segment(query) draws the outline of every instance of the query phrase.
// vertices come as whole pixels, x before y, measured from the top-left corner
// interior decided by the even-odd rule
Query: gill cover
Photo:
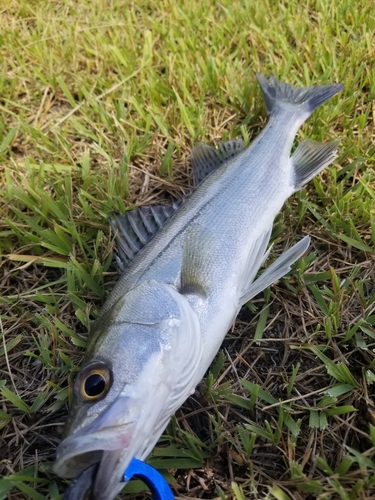
[[[95,343],[90,345],[88,358],[75,383],[75,390],[69,434],[58,447],[54,471],[64,477],[75,477],[86,468],[100,462],[94,485],[94,498],[106,498],[121,490],[121,475],[133,457],[144,459],[156,443],[172,415],[190,394],[198,382],[202,351],[200,328],[196,314],[184,296],[168,285],[151,280],[142,283],[119,299],[108,314],[104,316],[94,332]]]

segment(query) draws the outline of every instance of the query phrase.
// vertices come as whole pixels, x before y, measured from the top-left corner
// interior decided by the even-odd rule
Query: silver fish
[[[74,399],[67,427],[67,436],[58,447],[54,471],[62,477],[73,478],[83,472],[82,478],[75,481],[65,498],[82,498],[91,485],[91,498],[97,500],[112,500],[123,488],[122,478],[125,469],[133,457],[146,459],[174,413],[194,390],[208,368],[242,305],[289,271],[292,264],[305,253],[309,245],[309,236],[303,239],[283,254],[255,281],[256,274],[268,255],[267,248],[274,220],[287,198],[301,188],[337,156],[338,141],[321,144],[308,139],[302,142],[290,158],[290,154],[297,130],[316,108],[344,87],[339,84],[299,88],[257,75],[270,118],[266,127],[247,149],[243,149],[242,140],[221,143],[218,150],[204,144],[196,145],[191,154],[195,189],[186,200],[167,206],[143,207],[114,218],[111,223],[118,233],[118,245],[126,270],[111,293],[91,331],[83,367],[74,384]]]

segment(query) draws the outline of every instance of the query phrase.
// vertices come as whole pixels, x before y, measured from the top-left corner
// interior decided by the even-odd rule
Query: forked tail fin
[[[315,86],[296,88],[294,86],[279,81],[272,75],[269,80],[263,75],[258,73],[257,77],[265,102],[268,115],[274,114],[279,108],[289,108],[308,116],[319,106],[324,102],[344,88],[343,84],[332,84],[320,86]]]

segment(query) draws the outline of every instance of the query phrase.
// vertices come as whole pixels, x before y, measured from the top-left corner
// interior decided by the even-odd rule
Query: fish
[[[81,500],[89,489],[92,500],[113,500],[124,486],[123,474],[133,457],[143,460],[149,455],[174,413],[193,392],[212,362],[241,307],[259,293],[290,271],[292,264],[306,253],[311,237],[306,236],[279,257],[256,279],[257,274],[270,252],[269,244],[274,220],[286,200],[300,189],[337,157],[339,141],[320,143],[309,139],[302,141],[291,156],[295,137],[300,127],[316,108],[343,89],[343,84],[333,84],[297,88],[278,79],[257,74],[269,118],[266,126],[246,149],[241,139],[222,142],[215,148],[199,142],[191,152],[194,188],[186,198],[168,205],[139,207],[124,214],[116,214],[109,222],[117,234],[118,250],[124,271],[108,297],[90,332],[83,365],[74,382],[73,400],[66,427],[65,437],[58,447],[54,471],[63,478],[75,478],[65,496],[66,500]]]

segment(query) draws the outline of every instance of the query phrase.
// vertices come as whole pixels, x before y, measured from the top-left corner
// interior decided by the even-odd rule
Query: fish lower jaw
[[[132,439],[132,429],[127,428],[125,432],[115,433],[116,427],[107,435],[97,436],[93,434],[82,436],[72,436],[63,441],[58,449],[57,459],[53,467],[55,472],[61,477],[70,478],[74,478],[90,466],[100,462],[106,453],[123,453],[131,447]]]
[[[85,452],[74,455],[70,457],[64,456],[60,458],[58,457],[53,467],[54,472],[59,476],[64,478],[71,479],[75,478],[85,470],[91,466],[100,462],[102,458],[103,454],[103,450],[92,450],[94,451]]]

